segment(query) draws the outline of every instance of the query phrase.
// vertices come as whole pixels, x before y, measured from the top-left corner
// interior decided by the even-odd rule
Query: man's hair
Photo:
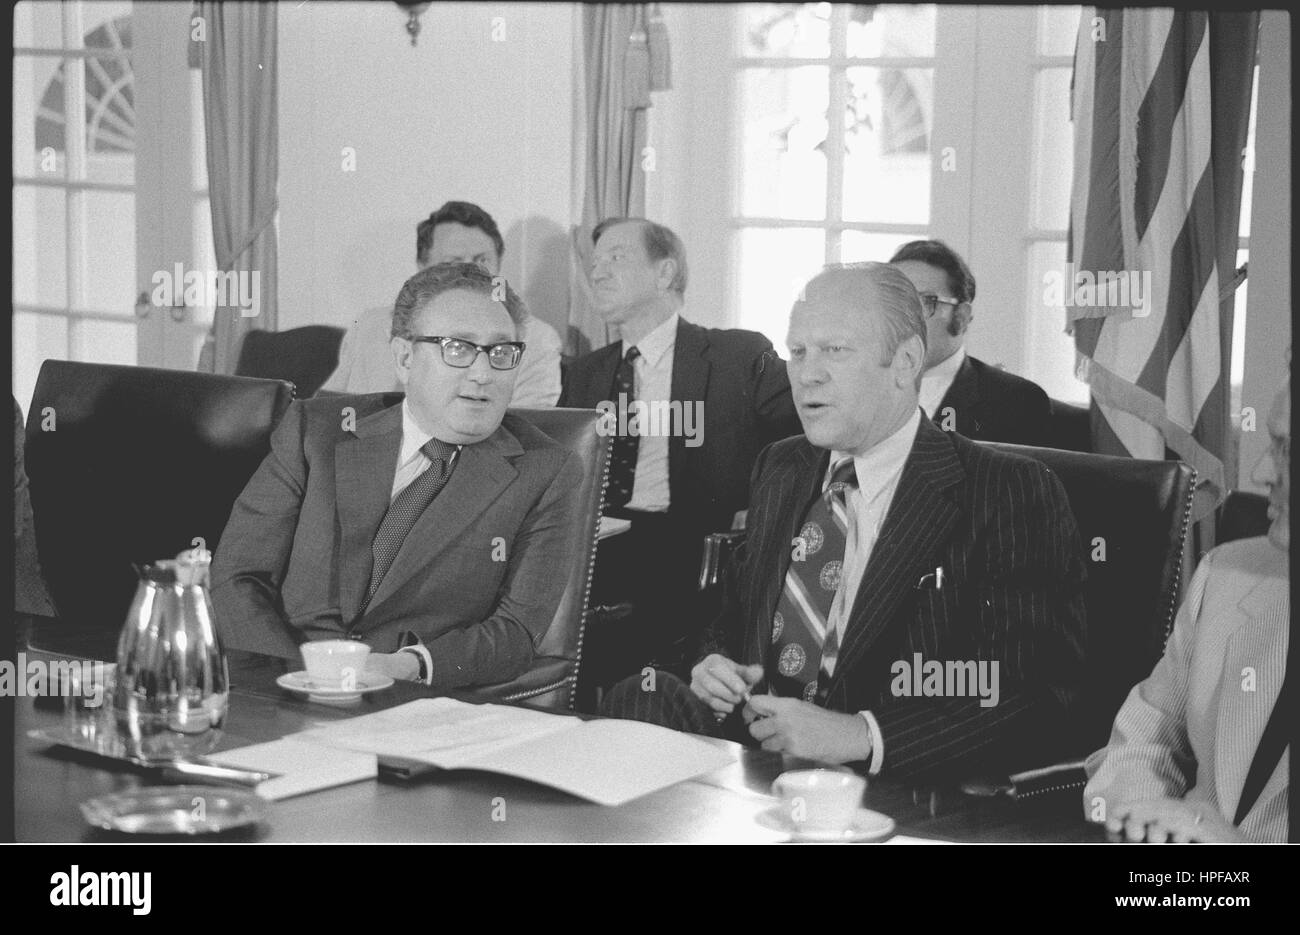
[[[845,277],[846,292],[861,303],[865,311],[871,311],[879,323],[882,339],[882,353],[881,366],[889,366],[902,342],[914,336],[920,340],[923,360],[926,351],[927,337],[924,314],[919,295],[911,282],[902,272],[892,265],[875,261],[828,265],[812,281],[824,280],[830,283]]]
[[[614,217],[601,220],[593,230],[592,239],[593,246],[597,243],[604,232],[617,225],[627,223],[636,223],[641,229],[644,247],[651,262],[657,262],[664,259],[673,259],[676,271],[669,288],[680,296],[684,295],[688,281],[688,269],[685,249],[680,237],[667,227],[640,217]]]
[[[498,286],[503,290],[504,299],[502,303],[512,322],[517,326],[527,315],[523,301],[502,277],[493,276],[474,263],[462,262],[449,262],[426,267],[408,279],[403,286],[395,302],[392,320],[391,337],[412,338],[412,323],[421,311],[439,295],[456,290],[467,291],[495,299]]]
[[[939,240],[916,240],[903,245],[895,253],[889,262],[894,263],[909,261],[924,263],[942,270],[946,275],[953,298],[965,303],[973,302],[976,294],[976,284],[974,276],[965,261],[945,243]]]
[[[480,207],[472,203],[460,201],[448,201],[417,225],[417,263],[423,264],[431,248],[435,229],[441,223],[456,223],[469,228],[477,228],[492,240],[499,261],[504,254],[504,242],[497,225],[493,218]]]

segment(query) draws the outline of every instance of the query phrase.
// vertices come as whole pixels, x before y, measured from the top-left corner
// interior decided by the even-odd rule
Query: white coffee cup
[[[361,682],[370,647],[363,642],[352,640],[324,640],[304,643],[300,648],[308,678],[319,687],[333,689],[353,689]]]
[[[867,786],[865,779],[853,773],[827,769],[809,769],[783,772],[773,783],[773,792],[783,800],[783,814],[793,827],[803,832],[841,832],[851,827]]]

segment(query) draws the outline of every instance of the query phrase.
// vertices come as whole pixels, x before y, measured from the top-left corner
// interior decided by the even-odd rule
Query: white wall
[[[520,290],[534,314],[558,326],[567,317],[567,232],[570,221],[570,151],[574,6],[570,4],[496,4],[436,3],[421,17],[422,29],[414,49],[405,31],[405,14],[393,3],[284,3],[279,4],[280,163],[279,300],[281,330],[311,323],[347,325],[364,308],[390,304],[405,279],[415,271],[415,224],[448,198],[477,202],[496,218],[506,241],[505,276]],[[344,147],[354,147],[356,171],[343,171]]]

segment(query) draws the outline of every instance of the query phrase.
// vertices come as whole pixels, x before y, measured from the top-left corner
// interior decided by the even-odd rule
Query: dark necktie
[[[394,561],[407,535],[415,523],[447,483],[457,446],[433,439],[419,449],[432,463],[426,470],[399,492],[390,505],[379,527],[372,544],[373,564],[367,595],[360,609],[365,610]]]
[[[607,507],[623,507],[630,501],[634,484],[639,442],[639,434],[619,434],[613,440],[606,503]],[[612,401],[620,411],[624,399],[629,410],[635,397],[635,374],[634,361],[642,355],[636,346],[631,346],[627,350],[616,371],[612,392]]]
[[[837,464],[825,492],[811,504],[799,534],[802,546],[792,559],[773,621],[771,659],[768,667],[771,690],[777,695],[797,697],[812,703],[823,703],[827,677],[818,677],[826,661],[834,659],[838,652],[839,634],[829,620],[831,609],[841,582],[843,560],[846,548],[848,516],[846,502],[848,491],[857,485],[854,461],[848,457]]]
[[[1233,825],[1240,825],[1254,806],[1273,772],[1287,744],[1293,704],[1294,680],[1288,670],[1248,771],[1233,821]]]

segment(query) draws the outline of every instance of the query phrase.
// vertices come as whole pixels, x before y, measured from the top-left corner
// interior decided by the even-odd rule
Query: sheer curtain
[[[206,21],[206,41],[197,43],[202,71],[207,163],[217,265],[220,270],[249,274],[258,300],[249,310],[240,308],[235,297],[215,309],[213,328],[200,355],[199,370],[233,374],[244,335],[251,329],[275,330],[277,325],[276,277],[276,225],[278,165],[277,56],[277,5],[252,2],[200,2],[195,13]]]

